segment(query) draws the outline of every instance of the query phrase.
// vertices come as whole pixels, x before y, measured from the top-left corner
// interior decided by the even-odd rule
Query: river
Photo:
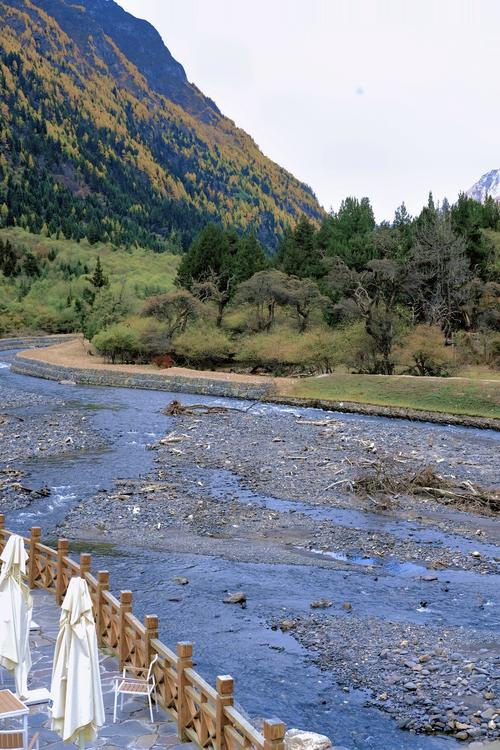
[[[351,601],[358,612],[379,617],[403,618],[409,621],[492,630],[500,625],[499,575],[480,576],[471,571],[448,571],[447,579],[452,594],[438,606],[419,613],[412,602],[419,598],[422,584],[415,582],[416,565],[391,563],[381,568],[376,585],[355,564],[348,571],[302,565],[235,562],[212,555],[171,553],[136,548],[125,540],[122,546],[93,546],[93,570],[109,569],[113,590],[130,589],[134,592],[134,612],[140,617],[152,612],[160,617],[160,637],[171,647],[179,640],[192,640],[197,670],[212,683],[217,674],[233,674],[237,700],[252,717],[278,716],[288,724],[327,734],[338,744],[354,750],[448,750],[464,745],[448,737],[417,735],[402,731],[390,716],[367,705],[363,690],[344,691],[328,673],[320,671],[308,658],[307,653],[290,634],[269,628],[269,620],[281,611],[308,611],[309,602],[332,590],[337,598]],[[34,501],[28,508],[7,514],[7,528],[26,534],[31,526],[41,525],[46,539],[71,507],[92,497],[97,490],[111,489],[116,478],[135,478],[153,469],[154,453],[145,448],[174,426],[160,411],[176,394],[128,389],[69,386],[14,374],[9,368],[14,352],[0,353],[0,383],[23,393],[47,397],[45,405],[18,407],[9,411],[18,415],[38,409],[45,414],[70,406],[80,411],[106,441],[106,447],[16,462],[16,467],[26,470],[33,484],[50,486],[52,496]],[[283,509],[287,501],[259,495],[245,488],[235,474],[206,470],[206,483],[214,497],[230,489],[245,502]],[[347,525],[363,524],[369,528],[381,523],[380,517],[338,509],[324,509],[303,505],[300,510]],[[435,544],[445,542],[467,551],[479,544],[415,523],[412,530]],[[221,605],[222,591],[245,590],[248,601],[246,609]],[[184,395],[183,403],[202,402],[231,405],[228,399]],[[176,574],[189,576],[189,595],[179,596],[179,587],[170,581]],[[397,520],[390,522],[391,533],[404,537],[409,525]],[[484,432],[468,428],[467,437],[471,445],[486,438]],[[463,429],[433,425],[434,434],[462,434]],[[473,605],[479,587],[488,606],[480,609]],[[383,418],[364,418],[376,422],[382,431],[388,422]],[[64,407],[51,405],[53,396],[66,402]],[[488,441],[499,441],[496,433],[487,433]],[[279,411],[282,407],[267,405],[258,408]],[[492,546],[484,544],[484,553],[492,553]],[[341,419],[356,419],[355,414]]]

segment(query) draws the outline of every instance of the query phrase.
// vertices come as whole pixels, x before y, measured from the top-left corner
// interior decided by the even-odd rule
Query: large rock
[[[285,735],[285,750],[326,750],[326,748],[332,748],[332,741],[326,736],[312,732],[295,729],[289,729]]]

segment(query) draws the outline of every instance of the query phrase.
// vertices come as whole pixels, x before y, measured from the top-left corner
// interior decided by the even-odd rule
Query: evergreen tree
[[[94,272],[90,280],[94,288],[98,290],[109,285],[109,279],[104,273],[101,262],[100,258],[98,255]]]
[[[17,265],[17,257],[13,247],[9,240],[7,240],[3,243],[0,239],[0,269],[7,278],[16,275]]]
[[[328,256],[339,257],[351,268],[361,270],[368,261],[376,257],[376,251],[373,233],[375,222],[373,211],[368,198],[357,199],[349,196],[343,201],[337,214],[332,217],[330,237],[327,250]]]
[[[465,239],[467,255],[472,269],[476,270],[481,276],[485,277],[493,252],[493,248],[482,232],[483,213],[484,209],[481,204],[461,193],[457,201],[451,209],[451,225],[454,231]]]
[[[302,278],[319,278],[324,275],[325,271],[323,267],[321,253],[316,238],[316,230],[312,223],[304,216],[300,220],[293,232],[287,232],[279,248],[276,259],[276,266],[285,273]]]

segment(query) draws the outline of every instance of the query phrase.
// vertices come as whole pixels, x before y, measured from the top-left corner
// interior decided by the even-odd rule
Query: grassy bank
[[[342,373],[336,373],[329,376],[306,378],[295,381],[287,379],[280,389],[284,395],[302,398],[310,398],[388,406],[394,406],[443,413],[494,418],[500,418],[500,381],[463,378],[427,378],[421,377],[358,375]]]

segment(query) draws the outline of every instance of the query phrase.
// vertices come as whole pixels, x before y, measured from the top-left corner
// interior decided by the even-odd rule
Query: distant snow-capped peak
[[[483,203],[487,196],[489,195],[500,202],[500,169],[495,169],[486,173],[466,192],[467,196]]]

